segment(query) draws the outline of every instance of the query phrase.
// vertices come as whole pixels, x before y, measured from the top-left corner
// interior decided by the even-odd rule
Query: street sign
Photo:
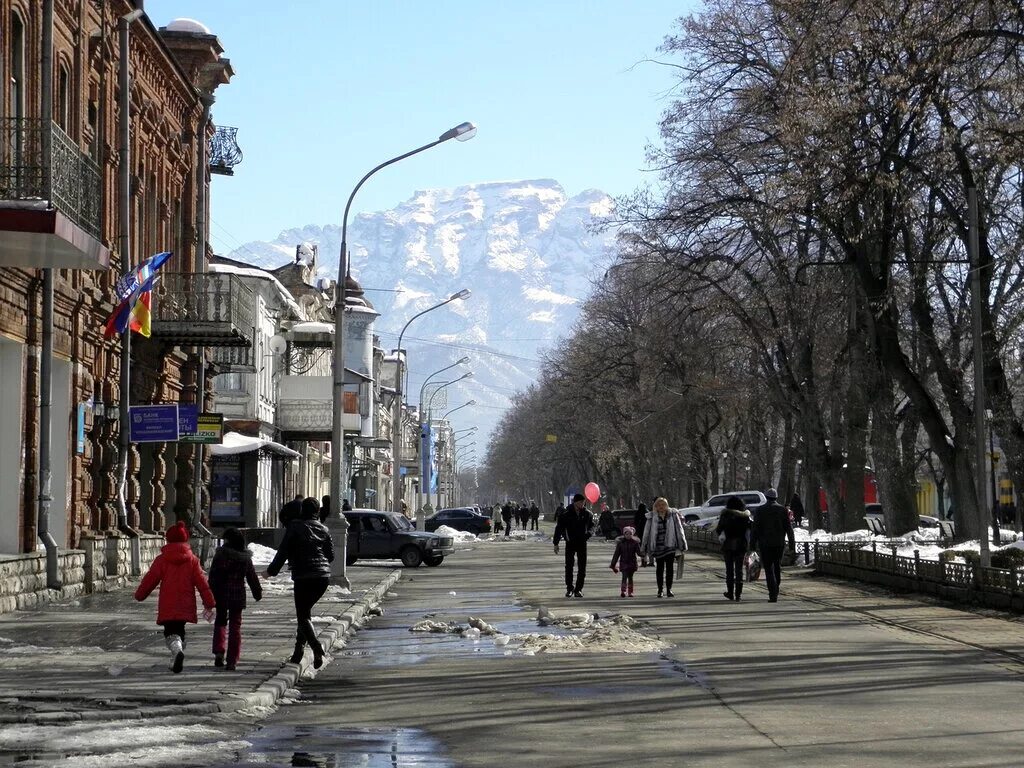
[[[199,408],[198,404],[178,404],[179,431],[179,435],[182,440],[185,435],[194,434],[197,430],[197,420]]]
[[[161,405],[129,406],[130,440],[133,442],[156,442],[177,441],[179,437],[178,404],[165,404]]]
[[[222,413],[204,413],[196,415],[196,427],[194,431],[188,434],[182,433],[179,438],[179,442],[210,444],[221,444],[223,440],[223,425],[224,417]]]

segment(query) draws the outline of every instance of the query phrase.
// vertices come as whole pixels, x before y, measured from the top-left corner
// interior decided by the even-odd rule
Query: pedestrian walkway
[[[81,720],[103,720],[233,711],[273,705],[301,676],[313,674],[309,650],[301,666],[285,663],[294,646],[295,624],[290,578],[286,572],[264,582],[264,597],[259,603],[250,599],[243,616],[241,659],[235,672],[213,667],[211,623],[188,624],[185,668],[181,674],[170,673],[161,627],[155,623],[157,592],[141,603],[133,599],[134,586],[112,593],[89,595],[70,602],[51,604],[44,609],[0,615],[0,723],[47,723]],[[401,574],[390,565],[350,568],[351,592],[332,586],[314,610],[314,622],[325,649],[341,645],[348,630],[376,605]]]

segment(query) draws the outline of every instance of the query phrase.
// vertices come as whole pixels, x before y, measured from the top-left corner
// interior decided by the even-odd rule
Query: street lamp
[[[372,175],[383,168],[438,145],[453,138],[464,142],[476,134],[476,128],[472,123],[464,122],[441,134],[436,140],[388,160],[374,167],[361,178],[350,193],[344,208],[340,249],[338,278],[335,288],[335,320],[332,374],[331,493],[335,505],[340,509],[343,496],[343,441],[344,389],[344,315],[346,299],[346,280],[348,268],[347,222],[353,199],[360,188]],[[338,523],[338,582],[345,587],[349,586],[346,570],[346,556],[348,523],[344,515],[338,515],[333,518]]]
[[[421,448],[419,455],[420,465],[420,487],[417,493],[416,510],[416,525],[419,530],[423,530],[425,516],[421,498],[424,486],[427,486],[427,500],[429,504],[429,469],[424,472],[424,459],[423,443],[426,431],[430,429],[430,421],[427,415],[434,397],[441,390],[457,382],[472,377],[471,371],[456,379],[440,384],[431,394],[424,404],[425,390],[426,386],[433,377],[445,371],[469,361],[469,357],[464,357],[455,363],[438,370],[428,376],[421,388],[418,406],[420,426]]]
[[[403,490],[401,482],[400,450],[401,446],[401,417],[403,388],[402,361],[402,339],[406,330],[414,320],[453,301],[468,298],[471,293],[469,289],[462,289],[445,300],[430,307],[414,315],[404,324],[399,335],[397,348],[395,392],[392,417],[392,481],[393,511],[401,514]]]
[[[471,400],[450,410],[443,415],[438,421],[445,421],[451,413],[453,413],[463,408],[475,405],[476,404],[475,400]]]

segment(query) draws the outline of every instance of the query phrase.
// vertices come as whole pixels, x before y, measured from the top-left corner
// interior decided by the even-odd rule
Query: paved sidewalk
[[[109,720],[234,711],[273,705],[302,676],[312,675],[310,650],[300,666],[286,663],[294,645],[295,623],[290,580],[286,572],[263,582],[264,598],[258,603],[251,599],[243,615],[241,659],[235,672],[213,667],[211,623],[188,624],[185,668],[181,674],[170,673],[161,627],[156,624],[157,592],[140,604],[133,599],[134,586],[112,593],[89,595],[70,602],[48,605],[45,609],[0,615],[0,723],[47,723],[84,720]],[[314,622],[326,651],[343,645],[346,635],[401,576],[392,566],[365,566],[348,569],[353,591],[347,594],[332,586],[314,609]]]

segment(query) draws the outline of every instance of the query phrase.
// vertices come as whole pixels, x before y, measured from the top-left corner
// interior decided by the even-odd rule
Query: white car
[[[751,490],[744,490],[714,495],[698,507],[691,507],[680,509],[679,513],[685,523],[695,523],[702,520],[717,519],[724,508],[729,498],[737,495],[750,510],[767,503],[767,499],[761,491]]]

